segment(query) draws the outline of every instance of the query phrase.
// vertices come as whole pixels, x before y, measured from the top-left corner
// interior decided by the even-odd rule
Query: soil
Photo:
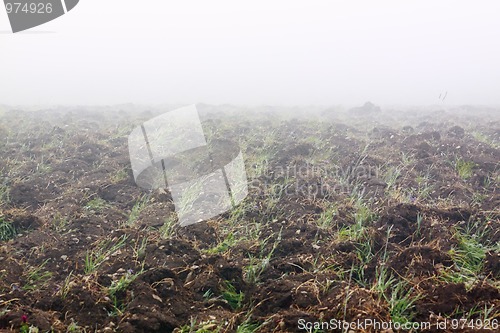
[[[397,318],[390,299],[406,295],[414,300],[405,314],[411,322],[430,322],[434,326],[421,332],[487,332],[473,327],[439,329],[436,323],[455,319],[500,320],[500,192],[498,187],[500,152],[500,113],[421,112],[407,113],[326,111],[312,120],[299,116],[211,108],[202,118],[204,131],[212,136],[209,141],[223,150],[222,160],[232,160],[239,146],[244,156],[250,188],[248,197],[235,210],[190,226],[166,228],[168,220],[175,218],[175,207],[168,189],[144,190],[136,186],[130,164],[127,142],[129,132],[161,111],[133,112],[120,110],[62,109],[29,111],[11,110],[0,116],[0,220],[14,227],[16,235],[0,241],[0,332],[19,332],[24,321],[43,332],[300,332],[298,321],[320,322],[336,319],[348,322],[369,319],[388,322]],[[475,272],[464,272],[464,234],[480,253]],[[89,271],[86,263],[98,251],[122,242],[123,246],[104,254],[95,270]],[[382,292],[376,287],[382,269],[404,289],[398,295],[395,282]],[[469,162],[470,170],[460,174],[457,161]],[[370,326],[351,331],[356,332],[382,332]],[[125,286],[113,292],[113,287],[126,280]]]

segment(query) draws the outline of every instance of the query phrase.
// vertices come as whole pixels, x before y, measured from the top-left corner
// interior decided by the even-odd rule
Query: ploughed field
[[[132,129],[162,112],[150,111],[57,109],[32,111],[6,110],[0,117],[0,332],[52,331],[57,332],[347,332],[339,328],[314,327],[313,323],[350,323],[367,320],[383,323],[431,323],[422,332],[496,332],[500,318],[500,230],[499,211],[500,111],[462,108],[443,111],[375,112],[328,110],[308,115],[257,109],[234,110],[229,107],[206,107],[200,118],[210,147],[227,152],[242,151],[249,183],[249,194],[236,208],[215,218],[185,227],[177,226],[175,208],[168,189],[149,191],[135,186],[126,140]],[[381,327],[350,327],[352,332],[382,332]]]

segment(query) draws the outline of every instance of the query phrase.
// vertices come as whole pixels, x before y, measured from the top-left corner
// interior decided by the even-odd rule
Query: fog
[[[23,33],[11,34],[6,11],[0,9],[0,103],[15,105],[62,105],[134,103],[153,104],[169,103],[188,104],[201,102],[217,104],[226,103],[252,105],[357,105],[369,100],[380,105],[456,105],[467,104],[500,105],[500,44],[499,2],[441,1],[402,2],[398,1],[253,1],[249,2],[221,1],[156,1],[81,0],[78,6],[63,17]]]

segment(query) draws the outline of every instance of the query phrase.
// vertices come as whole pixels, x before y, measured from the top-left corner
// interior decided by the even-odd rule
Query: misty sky
[[[500,104],[500,1],[255,1],[250,1],[80,0],[79,5],[66,15],[26,33],[11,34],[6,11],[0,8],[0,104],[55,104],[176,103],[187,104],[199,102],[211,103],[301,105],[359,104],[368,100],[381,105],[406,104]],[[443,103],[437,97],[447,91],[448,95]]]

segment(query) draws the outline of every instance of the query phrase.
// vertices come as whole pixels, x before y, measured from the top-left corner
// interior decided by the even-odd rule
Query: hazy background
[[[81,0],[78,6],[63,17],[24,33],[11,34],[6,11],[0,8],[0,104],[91,104],[140,103],[210,103],[301,105],[359,104],[368,100],[381,105],[408,104],[500,104],[500,1],[260,1],[181,1]],[[447,91],[448,95],[444,102],[437,99]]]

